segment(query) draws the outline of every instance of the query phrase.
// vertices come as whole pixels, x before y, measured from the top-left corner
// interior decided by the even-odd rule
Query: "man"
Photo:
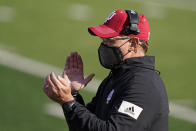
[[[83,67],[82,60],[79,54],[75,52],[67,57],[65,68],[63,73],[63,77],[57,76],[53,73],[47,76],[43,89],[46,94],[53,100],[61,104],[69,127],[70,131],[168,131],[168,115],[169,111],[167,94],[163,82],[154,67],[154,56],[144,56],[148,48],[149,35],[150,35],[149,23],[144,15],[138,15],[134,10],[118,10],[111,13],[104,23],[103,25],[95,26],[89,28],[89,33],[93,35],[98,36],[103,40],[98,50],[100,62],[103,67],[111,70],[110,74],[106,77],[100,85],[95,97],[93,98],[91,102],[85,105],[83,99],[79,94],[79,90],[83,89],[94,76],[94,73],[85,78],[83,76]]]

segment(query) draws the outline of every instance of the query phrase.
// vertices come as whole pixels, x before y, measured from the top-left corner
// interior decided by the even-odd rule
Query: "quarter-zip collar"
[[[129,70],[134,70],[136,68],[143,68],[151,70],[155,70],[155,57],[153,56],[144,56],[142,57],[135,57],[126,59],[117,69],[113,69],[111,70],[114,75],[119,75],[123,73],[124,71],[128,69]]]

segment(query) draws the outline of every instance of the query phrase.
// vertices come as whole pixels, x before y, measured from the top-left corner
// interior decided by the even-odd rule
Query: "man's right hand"
[[[82,89],[91,81],[94,76],[94,74],[90,74],[88,77],[84,78],[83,68],[83,64],[81,56],[76,52],[72,52],[66,59],[65,67],[63,72],[62,76],[70,86],[72,90],[72,93],[77,92]]]

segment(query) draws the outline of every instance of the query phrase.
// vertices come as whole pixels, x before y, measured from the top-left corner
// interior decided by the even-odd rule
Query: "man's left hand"
[[[73,96],[71,94],[71,86],[70,88],[68,83],[66,83],[66,82],[62,77],[58,76],[57,75],[57,78],[53,72],[49,74],[46,78],[43,88],[43,90],[48,97],[58,103],[62,105],[63,104],[66,102],[68,102],[74,100]]]

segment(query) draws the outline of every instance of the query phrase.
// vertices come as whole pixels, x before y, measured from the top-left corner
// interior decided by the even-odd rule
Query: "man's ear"
[[[139,38],[135,37],[130,40],[131,46],[129,50],[130,51],[135,51],[133,52],[137,53],[137,48],[139,44]]]

